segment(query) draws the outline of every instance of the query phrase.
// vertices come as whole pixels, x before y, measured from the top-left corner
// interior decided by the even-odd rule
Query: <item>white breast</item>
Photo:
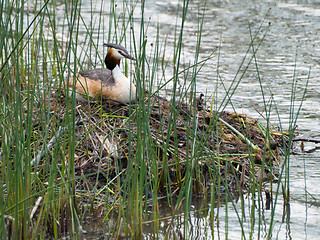
[[[112,70],[113,79],[114,77],[115,81],[115,85],[113,89],[116,92],[114,93],[117,97],[118,98],[113,100],[115,100],[124,103],[134,102],[136,97],[136,88],[134,84],[125,76],[122,73],[118,65]]]

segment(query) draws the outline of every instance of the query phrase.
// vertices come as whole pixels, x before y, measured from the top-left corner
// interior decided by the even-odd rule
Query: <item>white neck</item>
[[[117,66],[112,70],[112,74],[116,82],[120,81],[120,82],[124,81],[128,81],[129,79],[124,75],[122,73],[120,69],[119,65],[115,65]]]
[[[121,99],[121,102],[127,103],[135,100],[136,92],[136,88],[134,84],[124,75],[122,73],[119,66],[117,64],[116,67],[112,70],[112,74],[115,81],[116,87],[116,88],[120,90],[119,98]],[[130,91],[131,89],[131,93]]]

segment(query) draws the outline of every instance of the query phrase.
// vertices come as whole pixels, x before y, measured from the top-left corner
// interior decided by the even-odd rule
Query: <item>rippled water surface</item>
[[[208,1],[206,7],[202,37],[201,52],[202,58],[206,57],[216,48],[220,46],[219,68],[222,79],[227,86],[231,84],[251,41],[250,30],[254,34],[261,24],[261,32],[265,32],[270,22],[270,27],[256,56],[260,76],[267,102],[272,94],[277,106],[282,124],[286,127],[289,120],[290,102],[293,78],[297,82],[296,99],[300,101],[308,78],[309,80],[306,96],[297,122],[300,134],[306,137],[320,137],[320,59],[320,1],[242,1],[232,0],[230,1]],[[306,149],[311,152],[292,156],[290,162],[291,209],[290,224],[289,228],[281,223],[282,217],[282,201],[280,198],[277,207],[275,234],[272,238],[317,239],[320,235],[320,193],[319,189],[320,179],[320,156],[319,145],[307,144]],[[247,72],[241,81],[232,99],[232,103],[238,112],[244,112],[259,119],[260,117],[256,110],[263,112],[263,105],[261,90],[255,65],[251,64]],[[180,1],[159,1],[154,3],[147,3],[147,13],[152,19],[155,26],[158,21],[163,32],[167,35],[170,42],[170,29],[174,28],[175,22],[171,20],[180,6]],[[191,60],[196,38],[194,32],[197,28],[198,1],[191,1],[187,18],[186,31],[184,46],[185,56]],[[215,71],[218,65],[218,56],[208,62],[197,78],[198,91],[205,92],[210,95],[215,86],[217,79]],[[206,234],[218,236],[217,230],[214,234],[208,229],[199,232],[199,226],[206,226],[207,219],[202,214],[191,214],[193,217],[194,231],[192,236],[199,239]],[[229,210],[229,239],[236,239],[240,230],[237,215]],[[220,236],[224,239],[222,222]],[[272,120],[277,120],[274,108]],[[223,210],[219,220],[223,222]],[[268,219],[268,211],[264,215]],[[298,107],[299,101],[295,101]],[[232,209],[231,203],[228,209]],[[262,37],[262,33],[257,36]],[[232,110],[231,106],[227,107]]]
[[[307,81],[309,81],[305,100],[303,104],[297,124],[301,136],[315,138],[320,137],[320,83],[320,2],[304,0],[276,1],[222,0],[220,1],[207,1],[206,5],[201,1],[190,1],[185,26],[183,46],[183,63],[193,62],[197,37],[199,18],[199,13],[205,13],[200,54],[200,60],[209,56],[212,52],[216,51],[214,57],[207,62],[197,77],[197,91],[206,93],[207,98],[214,96],[218,102],[225,93],[222,82],[228,88],[232,83],[234,79],[239,79],[240,75],[236,76],[239,67],[246,53],[250,46],[251,38],[258,31],[255,48],[260,40],[264,39],[256,55],[256,61],[252,62],[231,99],[233,106],[227,105],[228,110],[234,109],[240,113],[246,113],[263,121],[258,112],[264,112],[263,98],[259,78],[263,87],[265,99],[268,103],[272,96],[284,128],[288,127],[291,100],[292,82],[296,81],[295,97],[296,111],[302,98]],[[292,156],[290,165],[291,207],[290,228],[286,225],[281,223],[282,213],[282,202],[280,198],[277,207],[275,234],[272,238],[317,239],[320,235],[320,193],[319,189],[320,181],[320,156],[319,145],[309,143],[305,148],[310,153],[303,153],[297,148],[299,155]],[[166,52],[169,59],[175,40],[174,31],[181,20],[176,17],[182,6],[181,1],[173,0],[146,1],[144,16],[150,22],[146,29],[148,37],[148,51],[152,51],[151,44],[154,40],[159,25],[161,45],[166,43]],[[194,224],[190,232],[192,239],[200,239],[212,235],[224,237],[224,226],[223,222],[225,211],[220,209],[221,232],[212,233],[210,229],[203,227],[208,225],[208,219],[205,214],[191,213],[190,223]],[[239,223],[230,203],[228,214],[229,222],[229,239],[236,239],[239,234]],[[91,1],[83,1],[84,18],[91,19]],[[138,29],[141,13],[138,5],[134,13],[134,18]],[[275,106],[273,106],[271,119],[275,124],[279,124]],[[108,14],[109,2],[105,2],[105,10]],[[217,81],[217,69],[218,67],[221,79]],[[268,220],[268,210],[264,216]],[[95,6],[100,9],[100,2]],[[216,88],[218,95],[213,95]],[[167,226],[163,226],[163,234]],[[88,9],[87,16],[84,9]],[[248,53],[252,55],[252,49]]]

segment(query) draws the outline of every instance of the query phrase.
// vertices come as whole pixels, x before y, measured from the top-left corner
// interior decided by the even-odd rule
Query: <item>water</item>
[[[295,75],[298,83],[297,92],[297,99],[300,100],[311,68],[310,82],[299,123],[300,130],[310,131],[310,116],[313,120],[312,124],[315,135],[320,128],[318,105],[319,101],[319,85],[317,80],[319,76],[319,55],[320,57],[318,26],[319,28],[319,4],[293,1],[289,2],[264,1],[263,3],[254,1],[219,1],[213,4],[211,0],[206,6],[205,19],[202,36],[201,52],[200,59],[205,59],[210,53],[221,45],[219,64],[219,69],[221,77],[226,86],[230,85],[250,44],[250,27],[253,34],[262,25],[259,35],[260,39],[270,23],[270,28],[256,56],[260,75],[267,100],[273,95],[281,114],[279,115],[284,121],[288,120],[291,91],[291,84]],[[248,113],[258,118],[259,114],[254,110],[263,111],[262,96],[257,74],[254,64],[251,64],[247,73],[233,96],[232,101],[237,111]],[[160,22],[160,33],[166,34],[173,31],[176,22],[168,19],[173,19],[181,4],[177,1],[158,2],[147,4],[146,17],[151,17],[151,23],[154,27]],[[195,33],[198,25],[198,1],[191,1],[188,11],[186,26],[183,46],[185,62],[193,61],[196,39]],[[198,92],[207,92],[208,97],[213,93],[217,79],[215,72],[218,62],[218,56],[207,63],[197,78]],[[221,95],[225,94],[220,83],[219,87]],[[168,46],[172,37],[168,36]],[[154,14],[159,13],[160,17]]]
[[[220,46],[220,53],[219,66],[221,77],[226,86],[230,86],[234,77],[251,41],[250,30],[255,33],[260,25],[262,26],[258,35],[260,39],[270,23],[269,30],[256,56],[257,62],[266,100],[272,95],[276,103],[284,129],[288,128],[292,83],[294,78],[297,83],[296,94],[296,110],[303,95],[307,79],[309,79],[308,90],[297,123],[300,134],[305,137],[320,138],[320,113],[319,109],[320,95],[319,79],[320,75],[320,40],[319,36],[320,20],[320,1],[272,1],[245,1],[229,0],[227,1],[208,1],[206,7],[200,58],[204,59],[213,51]],[[272,239],[318,239],[320,235],[320,193],[318,187],[320,183],[320,157],[319,144],[306,143],[303,153],[298,147],[293,150],[300,155],[292,155],[290,161],[290,185],[291,189],[290,216],[290,225],[282,224],[282,196],[278,200],[277,209],[275,217],[276,223]],[[232,98],[232,102],[237,112],[243,112],[262,120],[258,112],[263,112],[262,95],[255,66],[252,63]],[[174,29],[176,12],[181,8],[181,1],[151,1],[146,4],[146,16],[151,18],[151,26],[156,27],[159,22],[160,33],[167,37],[167,44],[173,46],[173,39],[170,35]],[[185,62],[192,61],[198,23],[198,8],[202,11],[204,5],[197,1],[191,1],[188,10],[183,46]],[[214,234],[208,225],[209,219],[204,214],[190,213],[190,220],[191,226],[189,230],[190,239],[201,239],[206,236],[224,237],[224,209],[221,209],[220,217],[221,224],[219,236],[216,228]],[[215,89],[217,78],[215,73],[218,63],[218,56],[208,62],[197,78],[197,90],[210,96]],[[240,232],[239,222],[231,203],[228,204],[229,232],[229,239],[238,239]],[[275,124],[279,124],[275,110],[273,107],[271,119]],[[268,223],[270,211],[265,211],[264,216]],[[201,203],[194,203],[195,209],[200,209]],[[224,93],[220,83],[219,88],[220,95]],[[249,203],[246,207],[247,217],[249,214]],[[248,224],[246,229],[247,234],[250,230]],[[240,209],[239,201],[235,206]],[[266,233],[268,229],[264,229],[261,233]],[[253,235],[257,239],[256,230]],[[234,109],[228,105],[229,110]]]
[[[319,61],[320,53],[320,1],[296,0],[279,1],[273,0],[258,1],[252,0],[222,0],[218,1],[208,1],[205,6],[202,1],[190,1],[185,28],[183,47],[183,63],[193,62],[200,13],[205,9],[205,13],[200,54],[200,60],[205,58],[215,51],[220,50],[220,55],[209,60],[197,77],[197,91],[206,93],[208,100],[218,85],[218,94],[215,100],[219,102],[224,94],[222,83],[217,78],[216,70],[219,65],[220,77],[226,87],[230,86],[235,77],[242,60],[251,43],[250,30],[254,35],[261,25],[258,35],[258,39],[262,39],[265,32],[265,38],[256,55],[257,63],[266,101],[273,97],[279,112],[281,123],[279,123],[275,108],[272,107],[271,121],[277,125],[281,124],[285,130],[288,127],[292,82],[296,81],[296,110],[303,95],[307,80],[309,79],[308,90],[297,123],[300,134],[305,137],[320,138],[320,113],[319,109],[320,95],[319,79],[320,75]],[[320,182],[320,155],[319,146],[308,142],[304,149],[312,153],[301,152],[298,147],[294,150],[300,155],[292,155],[290,161],[291,208],[289,225],[282,223],[282,202],[281,195],[278,200],[273,238],[286,239],[317,239],[320,234],[320,193],[318,189]],[[146,1],[145,12],[145,17],[149,22],[147,30],[148,40],[147,51],[152,52],[152,44],[155,40],[156,27],[160,27],[161,44],[166,41],[167,57],[170,58],[175,40],[174,35],[176,24],[180,24],[181,19],[175,17],[182,7],[181,1],[173,0],[163,0],[161,1]],[[248,114],[264,122],[259,113],[264,111],[263,97],[258,79],[257,69],[253,61],[232,98],[232,105],[228,105],[226,109]],[[226,206],[222,206],[219,211],[220,228],[215,227],[211,229],[207,213],[211,206],[200,201],[194,201],[193,210],[190,214],[190,222],[189,235],[193,240],[213,236],[224,239],[225,235],[224,215]],[[230,239],[239,239],[240,229],[238,218],[231,203],[227,204],[229,224],[228,229],[228,235]],[[86,22],[90,22],[92,16],[95,23],[100,10],[101,3],[93,1],[93,7],[97,9],[91,16],[91,1],[87,0],[82,3],[82,14]],[[139,4],[134,13],[135,28],[139,27],[138,23],[141,16]],[[160,238],[165,234],[169,221],[162,221],[160,228]],[[179,224],[183,216],[176,218],[175,229],[183,231],[183,227]],[[88,232],[99,231],[103,232],[103,227],[96,229],[88,226],[83,226]],[[109,0],[103,3],[103,10],[107,16],[109,9]],[[57,8],[57,19],[60,11],[63,18],[64,7],[62,2]],[[85,30],[78,43],[84,47],[86,41]],[[250,231],[250,221],[248,217],[244,227],[246,234]],[[246,199],[246,215],[249,216],[250,199]],[[268,223],[270,216],[270,211],[266,210],[263,215]],[[261,226],[262,239],[268,231],[267,227]],[[255,226],[253,236],[257,239],[256,230],[258,226]],[[240,209],[240,202],[236,202],[236,207]],[[166,74],[171,74],[169,65]],[[62,32],[63,26],[57,26]],[[98,32],[94,32],[93,37],[97,36]],[[165,208],[162,217],[166,216]],[[118,8],[122,7],[120,1]],[[170,87],[166,90],[170,93]]]

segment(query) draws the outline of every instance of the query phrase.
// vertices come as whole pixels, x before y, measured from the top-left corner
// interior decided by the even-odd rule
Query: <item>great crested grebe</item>
[[[135,101],[136,93],[136,88],[134,84],[124,75],[122,73],[120,69],[120,60],[123,58],[127,58],[133,60],[137,60],[129,55],[128,51],[122,46],[117,44],[109,43],[104,43],[103,46],[110,47],[105,58],[105,64],[108,69],[99,68],[91,70],[82,71],[77,74],[75,81],[73,77],[69,79],[69,88],[71,89],[74,83],[75,83],[76,96],[78,100],[86,100],[85,96],[95,97],[96,96],[101,96],[106,99],[110,99],[120,103],[129,103]]]

